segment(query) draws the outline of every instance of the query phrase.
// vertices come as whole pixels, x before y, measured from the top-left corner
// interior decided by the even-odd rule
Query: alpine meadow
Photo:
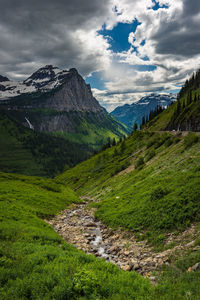
[[[7,300],[200,300],[200,54],[199,50],[200,6],[197,1],[181,0],[141,0],[69,1],[59,0],[29,1],[21,0],[17,2],[0,0],[1,7],[0,30],[1,43],[0,52],[0,233],[0,299]]]

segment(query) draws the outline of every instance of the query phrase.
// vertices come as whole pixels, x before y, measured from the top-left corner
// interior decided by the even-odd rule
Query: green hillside
[[[192,132],[185,136],[180,133],[174,135],[164,132],[144,132],[138,131],[120,144],[105,151],[80,164],[56,178],[56,182],[60,182],[69,186],[79,194],[98,200],[91,205],[97,208],[96,217],[111,227],[128,229],[134,232],[139,241],[144,239],[158,251],[165,250],[165,240],[170,232],[180,232],[194,223],[199,226],[200,210],[200,166],[200,137]],[[200,249],[194,252],[189,250],[181,261],[178,255],[172,265],[163,269],[155,299],[182,299],[186,299],[187,290],[191,291],[191,299],[199,299],[199,289],[200,271],[190,274],[186,272],[190,264],[199,262],[200,256]]]
[[[74,132],[60,131],[56,131],[51,134],[58,136],[79,144],[83,145],[87,145],[92,148],[98,150],[106,143],[108,139],[114,139],[118,140],[122,137],[127,135],[132,130],[123,124],[114,117],[108,114],[101,119],[96,115],[90,112],[68,112],[70,113],[64,112],[63,114],[67,116],[74,128]]]
[[[105,151],[78,165],[74,168],[57,177],[57,181],[64,183],[74,189],[81,195],[89,194],[102,200],[98,203],[97,216],[107,223],[113,226],[120,226],[134,230],[149,230],[158,231],[181,228],[188,226],[191,221],[199,220],[200,212],[200,204],[198,200],[200,196],[199,182],[200,170],[199,166],[200,162],[200,150],[199,138],[194,134],[188,134],[185,138],[178,134],[174,136],[168,133],[140,132],[136,132],[122,143]],[[127,170],[127,173],[121,170]]]
[[[180,91],[178,95],[178,100],[174,103],[167,109],[151,121],[148,123],[146,127],[152,130],[170,130],[193,131],[200,131],[200,71],[196,72],[196,74],[193,74],[191,78],[185,82],[185,84]]]
[[[64,167],[71,167],[90,156],[92,149],[86,146],[82,146],[74,142],[70,142],[62,138],[54,137],[50,135],[35,132],[23,126],[9,117],[2,109],[0,112],[0,170],[6,172],[20,173],[28,175],[45,176],[52,177],[62,171],[63,171]]]
[[[76,203],[81,200],[69,189],[52,181],[35,177],[30,177],[0,173],[0,195],[1,207],[0,218],[1,222],[0,227],[0,280],[1,284],[0,291],[0,299],[8,300],[13,299],[71,299],[133,299],[153,299],[153,289],[148,280],[143,278],[135,272],[123,272],[115,266],[93,256],[86,255],[81,251],[63,241],[43,219],[51,216],[57,213],[73,202]]]
[[[60,172],[66,163],[66,171],[51,179],[0,172],[0,240],[0,299],[33,300],[48,299],[63,300],[109,300],[200,300],[200,200],[200,137],[199,132],[182,132],[175,129],[191,128],[198,131],[199,87],[191,79],[179,95],[179,100],[146,124],[143,130],[135,132],[114,146],[107,145],[107,149],[69,169],[75,163],[87,156],[89,148],[81,148],[80,144],[67,143],[63,138],[34,132],[22,126],[8,117],[3,111],[0,116],[0,167],[7,172],[49,176]],[[114,238],[120,249],[121,241],[119,232],[123,232],[127,237],[128,242],[123,246],[128,253],[132,236],[144,251],[138,254],[136,250],[125,255],[128,259],[150,258],[150,266],[155,257],[157,265],[154,270],[148,269],[148,273],[141,273],[150,279],[138,274],[132,266],[131,271],[124,271],[115,265],[93,255],[88,255],[63,240],[46,221],[67,208],[74,209],[77,218],[77,204],[84,203],[84,210],[95,214],[96,222],[101,221],[109,230],[111,239]],[[66,235],[70,232],[65,214],[63,221]],[[147,257],[146,251],[143,242],[150,247],[152,256]],[[85,131],[95,129],[85,121]],[[88,143],[92,143],[93,136],[89,137],[85,134]],[[156,258],[157,254],[161,255],[161,262]],[[84,234],[80,227],[79,237]],[[121,252],[117,250],[116,255],[120,256]],[[77,227],[81,226],[78,219]],[[81,124],[80,130],[84,131]]]

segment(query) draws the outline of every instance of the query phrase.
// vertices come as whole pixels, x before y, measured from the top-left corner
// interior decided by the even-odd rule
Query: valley
[[[132,299],[141,300],[199,299],[200,257],[200,201],[200,140],[198,128],[199,112],[198,88],[191,93],[187,91],[166,109],[127,136],[127,127],[114,119],[92,98],[90,99],[97,109],[99,114],[87,110],[67,111],[61,105],[68,105],[67,101],[61,103],[57,97],[57,90],[37,93],[20,95],[21,103],[15,94],[12,99],[3,100],[0,112],[0,155],[0,201],[1,205],[0,218],[0,236],[1,240],[0,253],[0,298],[7,300],[14,299],[27,299],[112,300]],[[42,123],[48,121],[45,125],[54,124],[54,117],[73,121],[80,128],[73,133],[66,130],[48,132],[39,129]],[[45,77],[38,80],[38,72],[34,73],[24,84],[30,83],[37,89],[43,89],[47,69],[52,71],[48,84],[58,83],[54,68],[46,66],[40,75]],[[88,88],[74,69],[63,75],[64,85],[77,83],[79,91],[81,81],[88,98]],[[60,105],[61,112],[52,111],[51,100],[53,105]],[[66,81],[66,75],[76,79]],[[71,90],[62,84],[61,89]],[[32,104],[25,109],[26,103]]]
[[[94,208],[90,208],[91,202],[89,202],[78,204],[73,207],[63,211],[61,214],[52,219],[47,221],[48,224],[52,225],[54,229],[59,235],[63,237],[66,242],[72,244],[80,250],[82,250],[88,254],[92,254],[116,265],[121,269],[125,271],[131,271],[133,270],[142,275],[149,278],[152,284],[156,284],[156,277],[152,274],[159,274],[159,271],[163,265],[169,266],[171,262],[189,251],[194,253],[200,250],[200,246],[198,240],[200,233],[200,223],[193,224],[187,229],[176,236],[173,232],[166,235],[166,239],[162,250],[157,252],[144,240],[138,241],[132,231],[110,228],[106,226],[100,221],[94,217]],[[194,271],[199,267],[199,263],[198,263],[188,268],[188,272]]]

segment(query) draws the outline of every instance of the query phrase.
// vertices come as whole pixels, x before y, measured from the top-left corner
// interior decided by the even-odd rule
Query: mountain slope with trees
[[[47,65],[34,72],[31,76],[22,82],[2,81],[0,84],[0,104],[12,117],[23,125],[38,132],[49,133],[53,135],[58,136],[77,143],[98,149],[106,142],[108,137],[118,139],[129,132],[127,127],[108,113],[98,102],[93,96],[90,86],[86,84],[84,80],[77,70],[73,68],[68,71],[61,70],[51,65]]]
[[[58,176],[55,181],[69,186],[80,195],[97,200],[91,205],[97,209],[95,214],[96,218],[101,220],[104,224],[115,229],[120,228],[131,231],[139,240],[145,240],[158,251],[163,251],[177,246],[172,241],[167,249],[166,241],[170,234],[178,234],[192,225],[198,230],[200,226],[199,220],[200,214],[200,190],[199,186],[200,176],[200,137],[194,133],[189,133],[185,136],[180,133],[172,134],[165,132],[137,131],[121,143],[108,149]],[[186,250],[182,261],[178,252],[168,265],[164,265],[157,274],[158,278],[157,295],[154,299],[173,299],[182,295],[184,300],[189,289],[193,299],[199,299],[199,291],[198,284],[200,276],[200,270],[188,274],[188,268],[199,262],[200,254],[199,241],[191,236],[192,244],[198,248]]]
[[[147,127],[153,130],[165,130],[196,131],[200,131],[200,70],[191,76],[191,78],[185,82],[184,86],[181,89],[179,93],[177,102],[173,103],[168,109],[161,113],[158,117],[154,118],[151,122],[148,123]]]
[[[156,108],[158,106],[162,108],[166,108],[170,105],[175,101],[176,101],[176,95],[170,94],[150,94],[150,95],[142,97],[140,100],[134,103],[130,104],[131,105],[127,104],[118,107],[113,111],[110,113],[114,116],[119,120],[131,128],[132,128],[135,121],[140,126],[143,122],[143,118],[147,119],[147,118],[152,110],[153,112]]]
[[[25,127],[8,116],[7,111],[0,110],[0,171],[18,173],[29,175],[45,176],[52,177],[67,168],[71,167],[89,157],[93,150],[89,147],[72,142],[65,139],[42,133],[36,132]]]

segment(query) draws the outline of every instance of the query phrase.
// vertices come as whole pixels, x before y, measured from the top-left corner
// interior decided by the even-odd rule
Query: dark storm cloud
[[[199,18],[200,10],[200,2],[195,0],[183,0],[183,11],[176,14],[173,21],[164,20],[156,33],[152,37],[153,40],[156,41],[156,53],[161,54],[167,54],[185,57],[187,58],[200,54],[200,16]]]
[[[0,50],[0,74],[4,74],[8,71],[15,73],[25,74],[34,71],[37,66],[45,64],[54,64],[64,68],[73,67],[77,67],[83,75],[84,75],[99,68],[99,56],[102,55],[98,53],[89,54],[83,44],[75,36],[75,32],[80,29],[87,32],[96,26],[100,28],[105,19],[110,5],[109,0],[55,0],[0,0],[1,13],[0,22],[0,39],[1,43]]]

